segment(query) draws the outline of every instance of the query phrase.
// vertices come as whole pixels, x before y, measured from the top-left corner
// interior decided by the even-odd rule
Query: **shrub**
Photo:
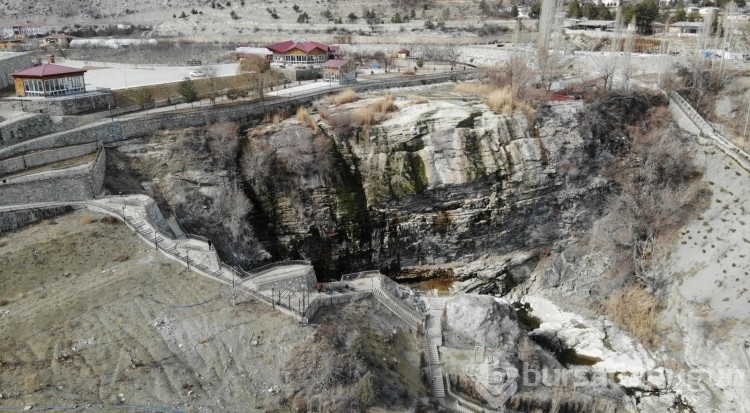
[[[477,96],[486,96],[492,89],[488,87],[488,86],[478,82],[463,82],[457,84],[454,88],[454,92],[461,94]]]
[[[617,325],[630,333],[643,344],[654,346],[658,344],[659,340],[657,329],[658,325],[658,316],[659,302],[655,296],[640,286],[633,285],[621,290],[617,291],[606,300],[603,305],[604,313]]]
[[[303,125],[307,125],[317,133],[319,129],[317,122],[313,119],[308,110],[301,105],[298,109],[296,116],[298,121]]]
[[[89,215],[82,217],[79,219],[79,223],[84,225],[89,224],[96,222],[97,222],[97,219],[92,216],[87,216]]]
[[[353,123],[359,126],[367,128],[373,124],[375,120],[375,113],[372,109],[368,107],[363,107],[365,108],[360,108],[354,111],[352,118]]]
[[[355,393],[360,404],[366,407],[373,406],[377,401],[377,390],[372,373],[368,371],[355,385]]]
[[[376,112],[382,114],[383,114],[399,110],[398,107],[394,102],[394,97],[390,94],[386,94],[385,96],[377,101],[372,105],[372,109]]]
[[[333,101],[336,105],[340,105],[356,101],[358,98],[357,92],[350,88],[341,92],[333,97]]]

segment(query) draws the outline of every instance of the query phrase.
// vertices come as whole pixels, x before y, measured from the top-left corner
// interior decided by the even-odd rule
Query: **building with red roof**
[[[295,65],[299,64],[306,65],[319,65],[334,57],[338,51],[337,47],[327,45],[322,43],[311,41],[301,41],[289,40],[282,42],[273,44],[266,46],[273,54],[273,60],[276,62]]]
[[[16,93],[20,97],[33,96],[60,96],[76,94],[85,92],[84,74],[86,70],[63,66],[49,63],[38,65],[24,70],[16,71],[10,75],[14,78]]]
[[[342,84],[346,84],[356,82],[357,78],[356,73],[356,67],[350,60],[344,59],[330,59],[321,65],[323,78],[327,81]]]

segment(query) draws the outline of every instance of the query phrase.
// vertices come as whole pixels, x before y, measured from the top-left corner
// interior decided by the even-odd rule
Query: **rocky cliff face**
[[[603,195],[609,191],[605,181],[575,173],[587,162],[584,140],[578,132],[578,102],[540,109],[533,120],[520,113],[510,116],[496,114],[477,100],[442,94],[440,98],[413,100],[413,92],[395,99],[398,111],[376,115],[373,123],[362,126],[353,119],[359,111],[371,110],[378,97],[368,97],[347,105],[322,107],[307,120],[292,119],[250,127],[252,137],[243,140],[233,167],[224,171],[204,131],[188,130],[156,135],[134,144],[122,146],[107,174],[110,190],[144,189],[156,195],[162,205],[176,211],[189,230],[219,239],[225,232],[223,200],[237,170],[242,170],[240,182],[253,206],[249,216],[254,235],[274,259],[305,257],[314,261],[319,278],[332,278],[347,272],[377,268],[405,278],[428,278],[455,265],[445,263],[470,263],[483,256],[516,253],[512,258],[503,258],[493,266],[455,269],[460,278],[475,280],[465,289],[481,292],[504,292],[524,281],[547,247],[576,231],[585,229],[600,212]],[[227,256],[239,264],[250,265],[264,256],[263,252],[237,244]],[[130,176],[129,183],[117,177]]]
[[[584,141],[578,132],[577,103],[558,105],[540,110],[535,121],[520,113],[512,116],[496,115],[480,102],[460,99],[433,99],[426,103],[404,99],[395,100],[400,109],[371,127],[342,127],[339,116],[373,106],[372,97],[341,107],[329,108],[328,120],[314,117],[322,135],[334,141],[332,172],[319,181],[307,173],[299,173],[295,190],[284,190],[282,185],[254,187],[255,192],[261,194],[263,209],[281,230],[278,238],[290,252],[311,258],[318,265],[319,273],[331,275],[368,268],[381,268],[395,273],[409,267],[459,261],[470,262],[484,255],[545,247],[574,230],[587,227],[590,217],[598,214],[598,200],[607,187],[597,179],[570,180],[571,173],[584,159]],[[289,121],[290,125],[261,138],[278,151],[288,149],[290,128],[297,121]],[[296,126],[308,130],[309,138],[299,131],[295,134],[303,140],[312,139],[312,128]],[[488,292],[497,288],[494,282],[479,289]]]

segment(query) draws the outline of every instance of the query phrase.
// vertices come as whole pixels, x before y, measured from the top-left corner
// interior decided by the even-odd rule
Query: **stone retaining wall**
[[[27,168],[31,168],[56,162],[86,155],[97,151],[98,143],[87,143],[87,144],[71,146],[55,149],[44,150],[31,153],[17,157],[6,159],[0,161],[0,176],[1,176],[21,171]]]
[[[24,113],[0,123],[0,146],[10,145],[40,136],[54,132],[54,126],[49,115],[36,114],[32,113]]]
[[[0,109],[33,113],[43,113],[55,116],[76,115],[82,113],[93,112],[110,109],[116,106],[111,92],[89,92],[84,94],[58,97],[38,98],[7,98],[0,101]]]
[[[106,143],[117,141],[122,139],[121,125],[119,122],[105,122],[89,126],[62,132],[60,132],[37,138],[18,144],[7,147],[0,148],[0,160],[18,156],[27,152],[45,149],[58,148],[75,145],[99,142]]]
[[[17,53],[13,54],[4,52],[0,58],[0,89],[10,88],[14,88],[14,80],[10,75],[11,73],[28,68],[32,67],[32,62],[28,53]]]
[[[53,171],[43,174],[26,177],[19,177],[6,181],[0,181],[0,205],[10,205],[47,202],[72,201],[78,201],[92,198],[101,191],[106,165],[106,153],[101,149],[94,163],[89,167],[81,170]]]
[[[158,206],[156,202],[152,198],[145,206],[145,211],[149,221],[153,226],[157,228],[162,232],[172,237],[174,236],[171,230]]]
[[[23,227],[27,225],[68,213],[76,209],[72,206],[59,206],[57,207],[41,208],[35,209],[17,210],[4,212],[0,212],[0,234],[15,230]]]
[[[291,276],[288,278],[283,278],[283,274],[280,274],[281,279],[273,279],[266,282],[256,283],[257,290],[282,290],[284,289],[295,290],[303,288],[307,291],[312,291],[315,287],[317,280],[313,269],[311,266],[304,274],[300,274],[296,276]]]

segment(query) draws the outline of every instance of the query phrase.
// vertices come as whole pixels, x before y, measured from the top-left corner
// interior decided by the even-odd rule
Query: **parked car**
[[[199,71],[191,71],[189,75],[191,76],[189,77],[193,77],[200,78],[205,77],[205,75],[203,72]]]

